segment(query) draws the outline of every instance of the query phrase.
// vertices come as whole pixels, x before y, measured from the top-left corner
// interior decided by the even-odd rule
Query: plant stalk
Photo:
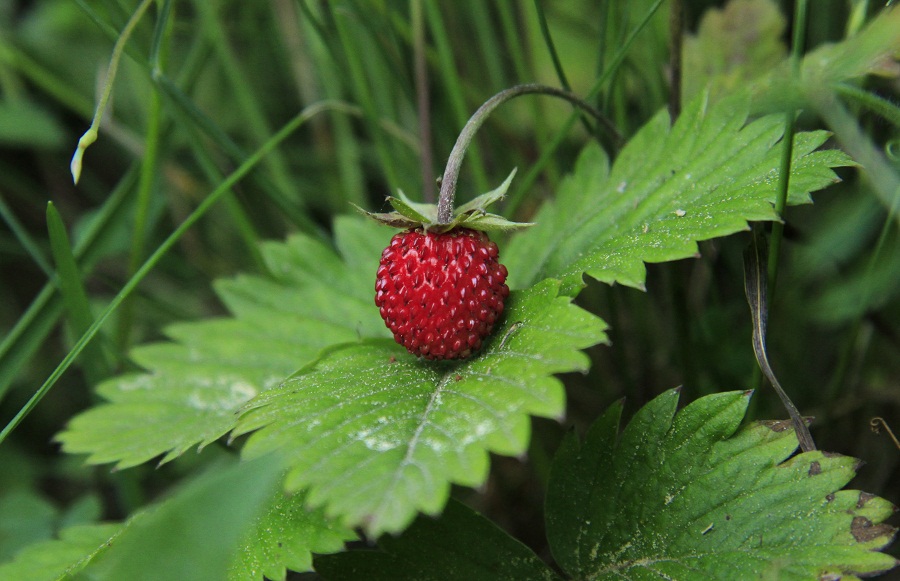
[[[784,230],[783,218],[789,191],[791,165],[796,117],[796,110],[786,110],[784,137],[779,176],[778,191],[775,204],[775,211],[782,221],[773,222],[769,252],[768,263],[769,295],[773,296],[777,280],[780,251]],[[806,36],[807,12],[807,0],[797,0],[793,24],[794,28],[792,40],[790,59],[792,75],[794,79],[799,79],[801,75],[801,58]]]
[[[669,21],[670,33],[669,45],[670,51],[670,62],[671,86],[668,106],[671,123],[674,124],[681,112],[682,75],[683,30],[684,26],[684,0],[672,0],[670,7],[670,17]]]
[[[428,72],[426,58],[426,47],[424,17],[422,5],[422,0],[413,0],[411,4],[411,19],[413,31],[414,63],[414,73],[418,114],[419,134],[419,140],[421,144],[420,164],[421,170],[423,199],[428,203],[434,203],[435,187],[432,147],[430,109],[430,98],[428,84]]]
[[[613,135],[618,137],[618,132],[599,111],[572,93],[540,84],[523,84],[501,91],[489,99],[471,116],[458,137],[448,159],[447,164],[441,179],[441,187],[438,201],[437,224],[448,224],[452,221],[453,207],[457,183],[463,158],[477,131],[492,112],[502,104],[518,96],[529,94],[544,94],[564,99],[595,117]]]
[[[82,167],[82,160],[85,150],[98,139],[100,125],[109,100],[121,56],[133,30],[153,0],[143,0],[129,19],[115,44],[107,71],[103,90],[90,127],[79,140],[78,145],[70,164],[70,168],[74,183],[77,184],[80,178]]]

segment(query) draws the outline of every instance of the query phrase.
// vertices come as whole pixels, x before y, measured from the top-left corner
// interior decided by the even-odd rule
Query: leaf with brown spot
[[[621,404],[616,404],[591,428],[583,444],[571,433],[560,447],[551,470],[546,507],[548,537],[555,560],[573,579],[652,579],[824,579],[876,574],[897,566],[896,559],[879,551],[890,543],[896,530],[883,522],[896,510],[891,503],[874,495],[841,489],[856,475],[857,459],[815,451],[797,454],[798,441],[790,421],[756,422],[740,428],[749,398],[745,392],[721,393],[699,399],[676,414],[678,394],[675,390],[664,393],[640,410],[620,434]]]

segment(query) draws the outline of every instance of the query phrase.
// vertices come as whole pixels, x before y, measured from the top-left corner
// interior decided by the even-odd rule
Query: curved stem
[[[620,139],[618,131],[599,111],[572,93],[551,87],[538,84],[524,84],[507,89],[496,94],[483,104],[471,117],[462,130],[451,152],[441,179],[441,187],[438,201],[437,224],[446,224],[451,223],[456,187],[463,157],[475,134],[490,114],[500,105],[516,97],[527,94],[543,94],[561,98],[582,109],[597,119],[615,139]]]
[[[133,30],[153,0],[143,0],[129,19],[115,43],[104,83],[104,87],[90,127],[79,140],[76,151],[70,163],[70,168],[75,185],[79,182],[82,166],[82,160],[85,150],[98,139],[101,121],[110,97],[120,58],[125,48],[126,43],[130,37]]]

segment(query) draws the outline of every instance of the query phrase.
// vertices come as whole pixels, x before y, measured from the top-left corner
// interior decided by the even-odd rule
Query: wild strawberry
[[[465,358],[479,349],[503,311],[509,290],[505,283],[508,270],[498,262],[498,248],[484,232],[458,227],[443,233],[428,232],[420,228],[412,229],[396,234],[383,252],[377,273],[375,302],[386,325],[394,334],[395,340],[413,354],[436,360]]]

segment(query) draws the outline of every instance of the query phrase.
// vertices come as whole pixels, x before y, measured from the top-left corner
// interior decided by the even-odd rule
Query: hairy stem
[[[490,114],[502,104],[516,97],[527,94],[543,94],[561,98],[582,109],[594,117],[614,136],[618,139],[618,132],[606,118],[596,109],[572,93],[551,87],[537,84],[524,84],[507,89],[496,94],[483,104],[471,117],[462,130],[451,152],[441,179],[441,187],[438,202],[437,224],[447,224],[451,222],[456,188],[462,162],[466,151],[473,139],[475,134]]]

